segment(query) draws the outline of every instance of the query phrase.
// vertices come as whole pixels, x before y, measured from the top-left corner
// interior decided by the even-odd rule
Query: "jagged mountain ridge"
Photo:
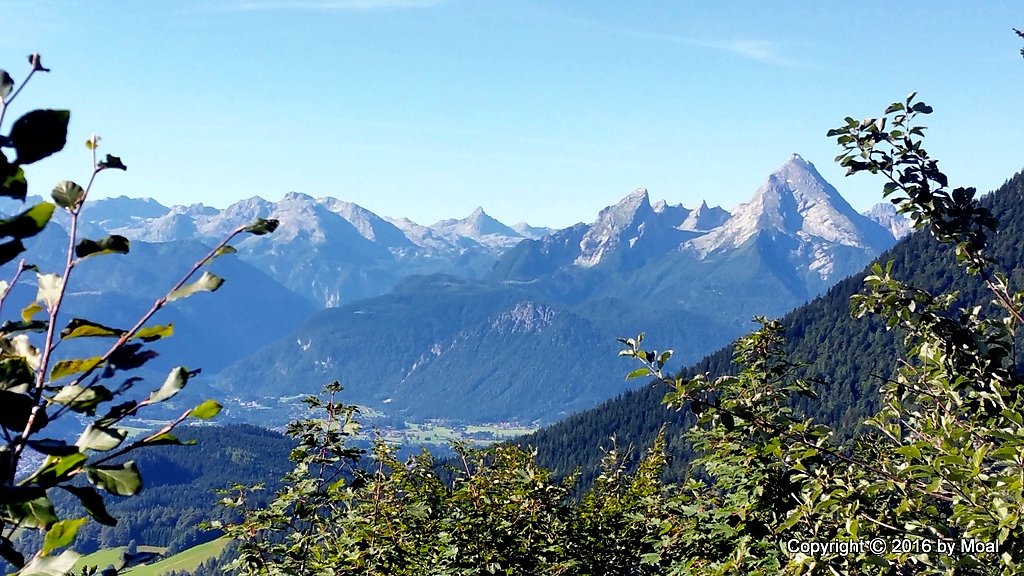
[[[816,396],[799,399],[797,409],[800,414],[835,426],[845,433],[853,433],[863,420],[877,410],[879,389],[893,365],[894,359],[905,355],[899,330],[886,330],[882,319],[874,316],[854,318],[850,313],[850,298],[864,289],[863,280],[870,272],[868,268],[840,282],[815,300],[791,311],[780,319],[786,330],[788,358],[798,364],[798,374],[814,383]],[[692,455],[686,442],[675,442],[692,423],[692,412],[667,410],[661,402],[669,388],[657,385],[638,388],[522,439],[522,443],[538,450],[538,460],[559,474],[581,473],[586,484],[599,473],[603,452],[597,448],[610,437],[616,437],[620,446],[635,446],[634,455],[641,454],[667,426],[673,474],[683,474]],[[991,305],[992,294],[978,277],[965,274],[950,246],[938,243],[925,231],[908,235],[874,260],[880,264],[891,263],[893,277],[933,293],[956,292],[959,296],[953,308]],[[980,205],[990,210],[999,223],[988,250],[1000,269],[1019,281],[1024,270],[1024,245],[1019,240],[1024,230],[1024,171],[1013,176],[997,190],[980,198]],[[683,375],[709,374],[717,376],[735,372],[732,345],[717,350],[685,369]]]
[[[807,294],[815,294],[825,285],[854,270],[865,250],[875,251],[892,243],[892,236],[854,212],[833,187],[824,182],[810,163],[795,155],[766,181],[752,202],[739,206],[734,214],[703,202],[694,210],[660,201],[652,205],[647,191],[641,188],[600,212],[595,222],[554,231],[522,223],[509,227],[477,208],[467,218],[444,220],[427,227],[407,219],[382,217],[356,204],[330,197],[315,198],[292,191],[275,203],[256,196],[235,203],[222,210],[198,205],[165,207],[151,199],[112,198],[89,202],[83,227],[87,234],[118,233],[138,241],[161,242],[189,239],[211,242],[260,216],[280,219],[280,231],[268,239],[246,239],[239,243],[240,256],[317,306],[333,306],[384,293],[409,274],[447,273],[524,280],[570,268],[639,268],[646,262],[687,248],[701,259],[721,257],[724,252],[739,250],[758,233],[782,234],[771,242],[779,253],[771,258],[790,261],[790,268],[811,269],[818,275],[817,281],[805,280]],[[899,226],[899,217],[878,215],[885,226]],[[525,239],[537,243],[528,247],[519,246]],[[527,265],[513,263],[525,257]],[[798,182],[787,188],[785,181]]]
[[[276,234],[263,238],[243,238],[236,244],[241,258],[254,265],[317,307],[330,307],[387,292],[401,279],[411,274],[451,272],[475,277],[487,271],[502,252],[522,240],[546,234],[550,230],[521,223],[515,228],[504,225],[479,208],[463,220],[445,220],[427,228],[406,219],[386,219],[354,203],[331,197],[316,198],[292,191],[275,203],[257,196],[235,202],[223,210],[200,205],[166,207],[151,199],[109,198],[87,202],[80,229],[88,236],[119,234],[138,241],[159,242],[194,240],[213,244],[234,229],[248,224],[257,218],[277,218],[281,224]],[[57,213],[58,222],[66,225],[67,215]]]
[[[653,348],[676,347],[676,362],[691,362],[749,329],[754,314],[779,315],[809,299],[839,274],[822,275],[805,257],[808,245],[861,266],[894,240],[882,227],[858,214],[802,158],[793,157],[772,175],[751,202],[730,213],[704,204],[694,211],[662,201],[652,204],[647,189],[637,189],[620,202],[601,211],[593,224],[581,224],[521,243],[505,252],[485,279],[471,280],[439,275],[406,278],[392,293],[314,315],[299,331],[226,369],[221,378],[226,391],[263,402],[269,397],[308,392],[311,381],[341,380],[357,402],[399,417],[554,421],[571,411],[619,393],[625,384],[616,374],[615,338],[649,331],[658,335],[647,340]],[[747,222],[754,222],[753,230],[734,244],[702,255],[689,242],[717,234],[726,237]],[[484,230],[481,211],[476,214],[476,230]],[[373,354],[350,354],[351,349],[373,350]],[[471,219],[448,227],[475,225]]]
[[[895,242],[894,235],[873,220],[855,211],[831,184],[825,181],[811,163],[796,154],[768,177],[750,202],[740,205],[722,225],[687,243],[684,249],[692,251],[702,260],[734,252],[746,244],[757,243],[766,257],[780,260],[779,268],[787,261],[794,270],[807,270],[802,276],[809,296],[815,295],[836,281],[856,272],[871,258]]]
[[[872,257],[895,242],[894,234],[868,217],[857,213],[808,161],[795,154],[770,175],[751,200],[730,212],[704,203],[694,210],[660,201],[652,205],[646,189],[638,189],[616,204],[601,211],[595,222],[558,231],[539,240],[523,242],[505,253],[489,275],[496,280],[549,284],[557,291],[569,284],[590,287],[579,295],[586,299],[592,291],[608,290],[594,285],[607,283],[610,276],[620,275],[618,298],[630,292],[635,296],[661,298],[666,304],[674,301],[684,305],[718,300],[716,292],[728,290],[728,284],[757,280],[753,274],[774,276],[784,295],[772,309],[781,312],[817,294],[836,281],[855,272]],[[685,286],[665,290],[666,276],[684,280]],[[705,285],[706,290],[692,290],[692,285]],[[586,282],[572,279],[587,276]],[[770,282],[764,289],[774,289]]]
[[[853,209],[831,184],[823,179],[812,164],[794,153],[787,162],[769,176],[765,183],[758,189],[751,201],[737,207],[723,224],[689,244],[703,255],[719,250],[738,247],[760,232],[768,230],[849,246],[880,250],[893,242],[892,234],[885,234],[878,224]]]

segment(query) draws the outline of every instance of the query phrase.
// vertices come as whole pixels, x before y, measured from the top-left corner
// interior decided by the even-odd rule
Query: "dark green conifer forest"
[[[880,319],[851,317],[850,298],[861,291],[867,271],[839,282],[825,294],[785,315],[780,321],[785,328],[787,354],[793,361],[802,363],[797,373],[815,383],[817,399],[797,398],[794,405],[799,412],[836,427],[842,435],[849,435],[860,429],[862,421],[878,408],[878,391],[883,378],[891,378],[900,349],[900,331],[886,331]],[[655,382],[604,403],[595,409],[581,412],[522,439],[520,444],[537,448],[539,463],[563,475],[579,468],[584,480],[593,478],[599,468],[602,447],[614,435],[621,446],[650,447],[661,426],[667,426],[670,448],[672,477],[679,478],[692,455],[680,432],[693,421],[691,413],[669,410],[662,404],[665,390]],[[953,256],[946,247],[924,232],[910,235],[876,260],[881,263],[893,261],[893,274],[934,293],[958,291],[960,305],[974,304],[991,305],[991,299],[979,279],[961,273]],[[1012,282],[1024,280],[1024,174],[1018,174],[979,201],[1000,223],[989,245],[992,257],[1005,265]],[[683,372],[686,377],[704,373],[723,374],[737,371],[731,346],[721,349]]]
[[[231,567],[243,574],[353,573],[364,574],[806,574],[1016,574],[1024,543],[1024,401],[1016,336],[1024,308],[1024,292],[1013,289],[1022,274],[1018,237],[1023,176],[1015,176],[999,191],[979,203],[974,188],[953,188],[924,147],[922,119],[933,109],[911,95],[876,118],[852,119],[830,132],[843,151],[837,159],[850,173],[869,172],[883,180],[883,194],[921,230],[863,273],[780,321],[758,318],[759,329],[679,375],[662,372],[672,352],[645,350],[642,336],[622,339],[621,355],[640,364],[628,378],[654,378],[654,384],[513,444],[482,451],[460,447],[440,477],[429,454],[401,461],[385,443],[377,443],[369,455],[350,444],[358,428],[357,409],[336,402],[341,386],[328,387],[329,396],[309,401],[324,417],[295,423],[289,432],[302,441],[292,456],[296,466],[268,507],[251,506],[243,496],[230,504],[245,515],[243,523],[224,528],[241,543]],[[641,456],[631,456],[624,445],[645,446]],[[599,458],[592,447],[607,446]]]

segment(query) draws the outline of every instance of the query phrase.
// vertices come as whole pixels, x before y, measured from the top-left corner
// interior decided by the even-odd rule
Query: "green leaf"
[[[650,376],[651,374],[650,370],[646,367],[642,367],[631,371],[633,372],[628,373],[625,379],[629,380],[642,377]]]
[[[31,111],[17,120],[11,128],[10,137],[12,143],[17,152],[16,164],[30,164],[60,151],[66,143],[68,122],[70,118],[70,111],[46,109]]]
[[[13,388],[25,386],[27,388],[34,379],[34,373],[24,357],[17,356],[0,360],[0,389],[9,390]]]
[[[143,443],[147,445],[194,445],[198,442],[195,440],[182,441],[172,434],[168,433],[161,433],[147,438],[143,440]]]
[[[97,425],[107,426],[114,425],[122,419],[127,416],[134,414],[138,406],[138,402],[134,400],[129,401],[113,406],[105,415],[96,421]],[[129,383],[134,379],[129,379]],[[122,391],[119,389],[119,393]]]
[[[0,100],[5,100],[11,93],[15,87],[15,83],[13,79],[6,70],[0,69]]]
[[[661,554],[657,553],[646,553],[642,554],[640,560],[642,564],[649,565],[655,565],[661,562],[662,558]]]
[[[43,320],[36,320],[34,321],[17,321],[19,322],[5,321],[0,327],[0,333],[7,334],[13,334],[23,332],[45,332],[48,327],[48,322]]]
[[[9,163],[6,155],[0,153],[0,196],[8,197],[24,201],[27,196],[27,181],[23,169],[19,166]]]
[[[62,360],[55,363],[51,371],[50,380],[57,380],[68,376],[87,372],[98,366],[102,361],[102,357],[89,357],[91,358],[80,359]]]
[[[142,344],[136,343],[132,343],[120,347],[109,357],[108,362],[114,368],[120,370],[132,370],[140,367],[150,360],[158,355],[155,351],[142,349]]]
[[[87,517],[57,521],[49,530],[45,536],[42,551],[43,555],[48,555],[55,550],[61,548],[68,546],[73,542],[79,529],[87,520]]]
[[[185,387],[191,374],[186,368],[180,366],[171,370],[161,387],[157,390],[151,393],[147,400],[150,404],[164,401],[172,397]]]
[[[126,332],[124,330],[109,327],[89,320],[74,317],[60,333],[61,339],[69,339],[85,337],[120,337]]]
[[[59,487],[76,496],[89,515],[93,517],[99,523],[110,526],[115,526],[118,521],[107,512],[102,496],[92,486],[82,486],[60,485]]]
[[[73,384],[65,386],[49,401],[67,406],[73,411],[90,415],[94,414],[98,405],[113,399],[113,393],[103,385],[82,386]]]
[[[32,302],[21,311],[21,316],[23,321],[27,322],[31,320],[35,315],[44,309],[36,302]]]
[[[51,192],[51,196],[57,205],[70,211],[76,211],[85,197],[86,192],[81,186],[72,181],[64,180],[57,184]]]
[[[5,519],[14,523],[21,522],[23,527],[41,529],[47,529],[58,521],[54,507],[45,495],[28,501],[3,505],[3,515]]]
[[[275,219],[264,219],[260,218],[248,226],[243,229],[243,231],[259,236],[274,232],[279,225],[279,221]]]
[[[22,483],[31,483],[46,488],[54,486],[69,479],[73,474],[77,473],[87,459],[86,454],[77,451],[73,453],[61,456],[48,456],[42,465]]]
[[[237,249],[229,245],[225,245],[216,250],[203,264],[208,265],[214,261],[215,259],[225,255],[237,253]]]
[[[909,445],[905,446],[896,447],[895,451],[909,459],[914,460],[919,460],[923,457],[920,449],[913,445]]]
[[[4,264],[13,260],[20,254],[25,251],[25,245],[19,240],[12,240],[6,242],[0,243],[0,265]]]
[[[24,555],[17,551],[14,547],[10,539],[6,537],[0,537],[0,557],[2,557],[15,567],[20,568],[24,566],[25,562]]]
[[[0,404],[3,408],[0,412],[0,425],[7,429],[19,432],[23,431],[28,422],[35,405],[32,398],[24,394],[4,390],[0,390]],[[33,432],[45,427],[48,422],[48,417],[45,410],[40,409],[32,427]]]
[[[64,576],[70,572],[81,557],[81,555],[70,550],[66,550],[58,556],[54,557],[46,556],[40,556],[35,558],[18,573],[17,576]]]
[[[88,480],[98,488],[119,496],[131,496],[137,494],[142,488],[142,478],[134,461],[128,461],[120,465],[101,466],[86,466],[85,469]]]
[[[144,342],[150,342],[173,336],[174,330],[173,324],[169,324],[165,325],[156,325],[140,329],[133,338],[142,340]]]
[[[34,236],[44,229],[52,216],[55,206],[47,202],[42,202],[11,218],[0,221],[0,237],[11,237],[15,239],[24,239]]]
[[[87,449],[99,452],[103,452],[111,450],[121,445],[127,436],[127,430],[109,428],[90,424],[85,429],[76,442],[76,446],[83,451]]]
[[[885,110],[885,114],[890,114],[896,112],[903,111],[905,108],[904,103],[897,102],[892,104]]]
[[[45,489],[38,486],[14,486],[2,485],[0,488],[0,505],[14,504],[26,502],[37,499],[45,495]]]
[[[67,444],[65,440],[51,439],[39,439],[37,440],[30,440],[26,443],[29,447],[42,454],[56,456],[65,456],[78,453],[79,449],[76,446]]]
[[[126,172],[127,167],[123,163],[120,157],[107,154],[105,160],[98,163],[98,168],[102,170],[105,169],[118,169]]]
[[[208,272],[204,272],[198,280],[190,284],[188,284],[171,292],[166,298],[168,302],[172,302],[176,300],[185,298],[199,292],[211,292],[215,291],[223,284],[224,280],[217,276]]]
[[[97,241],[86,239],[81,240],[75,247],[75,253],[78,258],[83,259],[92,256],[108,254],[125,254],[129,253],[130,243],[126,237],[119,235],[112,235],[103,238]]]
[[[205,420],[211,419],[219,414],[222,409],[222,405],[213,400],[206,400],[195,407],[190,411],[190,415],[195,418]]]

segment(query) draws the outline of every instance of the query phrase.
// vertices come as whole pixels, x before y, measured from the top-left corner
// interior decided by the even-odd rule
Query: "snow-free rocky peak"
[[[645,188],[638,188],[615,205],[606,207],[599,212],[597,219],[590,227],[579,243],[580,253],[574,264],[585,267],[591,267],[599,263],[603,257],[625,243],[632,246],[645,234],[649,221],[653,221],[654,211],[650,203],[648,192]]]
[[[702,201],[701,205],[697,208],[689,213],[685,219],[678,227],[683,230],[702,231],[711,230],[720,226],[728,220],[730,213],[719,206],[711,207],[707,205],[706,201]]]
[[[723,225],[692,241],[688,244],[701,255],[741,246],[762,232],[769,231],[795,237],[801,241],[821,242],[879,252],[893,243],[892,235],[871,220],[855,211],[830,183],[825,181],[812,164],[795,153],[787,161],[769,176],[750,202],[740,205]]]
[[[510,227],[522,236],[526,238],[535,240],[551,234],[558,230],[547,227],[537,227],[529,225],[527,222],[520,222]]]
[[[681,228],[683,222],[690,216],[691,210],[687,209],[681,204],[670,205],[663,199],[656,202],[652,205],[652,211],[673,225]]]
[[[913,225],[910,219],[903,215],[898,213],[896,207],[888,202],[877,204],[864,213],[864,215],[879,224],[890,232],[896,239],[900,239],[913,231]]]

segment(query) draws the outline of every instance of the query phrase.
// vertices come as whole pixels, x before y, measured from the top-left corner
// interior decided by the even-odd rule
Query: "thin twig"
[[[33,65],[25,79],[7,99],[5,100],[0,99],[0,127],[2,125],[8,106],[20,93],[27,84],[37,70],[36,66]]]
[[[2,312],[2,308],[5,301],[10,292],[19,280],[21,275],[27,268],[24,258],[19,262],[14,274],[9,282],[0,293],[0,312]]]

